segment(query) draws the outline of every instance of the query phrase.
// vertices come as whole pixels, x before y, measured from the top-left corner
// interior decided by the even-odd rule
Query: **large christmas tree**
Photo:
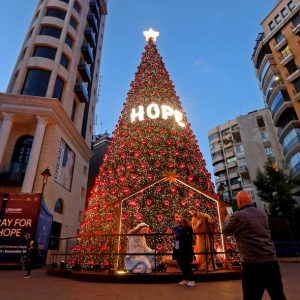
[[[147,237],[148,244],[159,253],[171,252],[171,237],[163,234],[170,233],[176,216],[180,215],[190,218],[187,212],[189,206],[195,206],[202,212],[208,213],[214,220],[218,229],[220,225],[217,196],[214,191],[214,186],[211,180],[211,176],[207,170],[195,136],[188,121],[165,66],[154,42],[155,38],[150,37],[142,55],[142,59],[131,85],[120,118],[113,134],[112,141],[94,184],[77,238],[77,245],[73,249],[78,262],[85,266],[99,264],[112,264],[113,258],[113,252],[126,253],[126,237],[119,237],[118,234],[125,234],[138,223],[145,222],[150,225],[152,233],[162,234]],[[216,242],[216,246],[222,249],[222,242],[220,237]]]

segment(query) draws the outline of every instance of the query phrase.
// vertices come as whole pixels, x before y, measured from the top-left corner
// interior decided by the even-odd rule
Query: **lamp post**
[[[42,194],[44,193],[44,189],[49,177],[53,176],[52,175],[48,166],[41,174],[43,177],[43,179],[42,184],[43,182],[42,190]]]

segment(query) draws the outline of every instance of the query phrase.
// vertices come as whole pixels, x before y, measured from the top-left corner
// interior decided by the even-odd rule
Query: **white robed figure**
[[[152,269],[155,268],[155,255],[150,254],[156,252],[148,246],[146,242],[145,236],[141,234],[147,233],[149,226],[145,223],[140,223],[133,229],[132,229],[127,233],[132,234],[139,234],[141,235],[134,236],[136,235],[128,236],[128,248],[127,253],[145,253],[145,255],[138,255],[134,254],[132,255],[128,254],[125,258],[125,265],[126,269],[130,272],[137,273],[151,273]]]

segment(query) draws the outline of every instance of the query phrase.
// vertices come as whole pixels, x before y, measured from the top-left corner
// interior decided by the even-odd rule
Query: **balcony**
[[[212,155],[212,163],[215,164],[219,162],[224,161],[224,158],[222,154],[217,154],[219,155]]]
[[[232,168],[237,167],[237,162],[235,161],[233,161],[227,164],[228,169],[229,168]]]
[[[286,53],[285,55],[281,55],[280,58],[280,64],[282,64],[284,66],[293,59],[294,59],[294,55],[290,52]]]
[[[222,164],[219,164],[213,167],[214,175],[217,176],[221,173],[226,170],[226,168],[225,163],[220,163]]]
[[[293,33],[296,35],[300,32],[300,17],[299,15],[294,19],[292,21],[293,25],[292,29],[291,27]]]
[[[224,182],[227,181],[227,177],[224,175],[221,176],[217,178],[216,179],[215,181],[216,185]]]
[[[290,168],[290,173],[294,180],[298,180],[300,177],[300,163],[296,164],[291,170]]]
[[[287,153],[293,150],[296,146],[300,146],[300,136],[299,135],[295,136],[287,145],[282,145],[284,155],[287,155]]]
[[[96,40],[95,35],[92,29],[91,28],[87,28],[86,30],[85,28],[84,34],[85,32],[85,37],[89,44],[94,48],[96,47]]]
[[[293,90],[294,98],[296,101],[300,101],[300,91]]]
[[[90,82],[91,80],[91,76],[90,69],[86,62],[80,62],[80,64],[78,66],[78,70],[80,74],[82,79],[86,82]]]
[[[78,100],[82,103],[88,103],[89,101],[89,97],[87,89],[84,83],[82,82],[76,82],[74,89],[76,96],[77,94]]]
[[[247,165],[239,165],[239,171],[242,175],[242,173],[247,173],[248,172],[248,168]]]
[[[300,71],[298,68],[297,70],[287,77],[287,79],[290,83],[294,81],[294,80],[300,76]]]
[[[94,13],[98,20],[100,17],[100,7],[98,5],[96,0],[91,0],[90,3],[90,8],[93,13]]]
[[[293,128],[295,128],[300,127],[300,122],[297,120],[290,120],[286,125],[286,126],[279,128],[277,132],[277,135],[280,142],[282,141],[282,139],[286,134],[288,132]]]
[[[291,111],[289,110],[294,110],[292,103],[289,101],[284,101],[280,107],[276,110],[273,116],[274,125],[277,127],[279,127],[280,119],[281,119],[280,117],[287,112]]]
[[[222,146],[220,145],[216,145],[212,147],[211,145],[211,154],[215,153],[219,151],[222,151]]]
[[[89,44],[84,44],[83,46],[82,44],[81,50],[83,55],[85,59],[89,64],[93,63],[94,59],[93,57],[93,53],[91,47],[90,48]]]
[[[231,187],[232,190],[237,190],[242,189],[242,187],[241,183],[234,183],[236,184],[232,184]]]
[[[226,151],[225,152],[225,157],[227,158],[235,156],[235,152],[231,149]]]
[[[96,32],[97,34],[98,30],[98,23],[97,19],[96,19],[94,14],[89,14],[87,18],[87,19],[89,26],[93,28],[94,32]]]
[[[283,35],[281,39],[281,40],[276,43],[274,43],[274,48],[276,51],[280,51],[280,49],[281,49],[285,46],[287,45],[287,41]]]
[[[239,176],[238,172],[231,172],[233,173],[229,173],[229,177],[230,179],[239,177]]]

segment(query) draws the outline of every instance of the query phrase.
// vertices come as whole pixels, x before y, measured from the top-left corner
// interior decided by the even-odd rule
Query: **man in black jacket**
[[[223,225],[223,233],[227,235],[235,235],[240,253],[242,265],[242,274],[243,272],[242,283],[244,300],[261,300],[265,289],[266,289],[272,300],[286,300],[283,290],[280,271],[276,256],[275,248],[271,236],[268,224],[267,216],[253,205],[249,193],[242,191],[237,194],[237,204],[239,209],[230,216],[227,216]]]

